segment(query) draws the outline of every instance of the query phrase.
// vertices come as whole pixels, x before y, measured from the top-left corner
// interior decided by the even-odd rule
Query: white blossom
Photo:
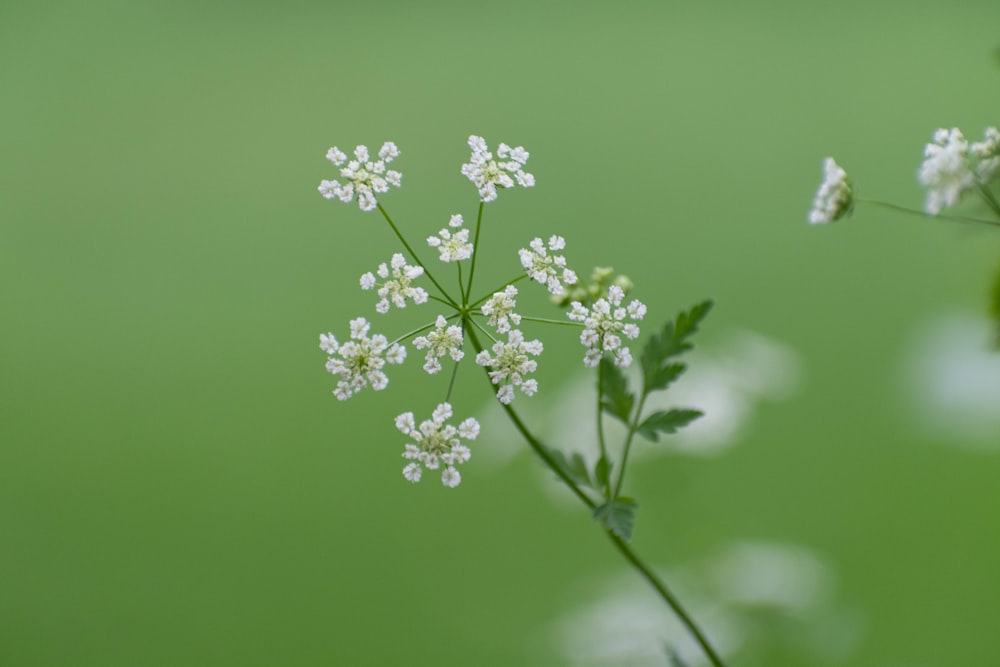
[[[466,462],[471,458],[471,450],[460,440],[474,440],[480,432],[480,426],[474,418],[468,418],[457,427],[444,423],[453,416],[452,406],[448,403],[442,403],[433,411],[431,419],[423,421],[418,428],[412,412],[403,413],[395,419],[396,428],[414,441],[405,445],[403,457],[410,461],[403,469],[403,475],[409,481],[415,483],[420,481],[424,468],[431,470],[438,470],[443,463],[445,467],[442,473],[442,484],[450,488],[457,486],[462,478],[456,467]]]
[[[369,384],[376,392],[384,389],[388,383],[388,378],[382,369],[387,364],[400,364],[405,360],[406,352],[405,347],[395,343],[390,345],[384,335],[376,334],[369,338],[368,333],[370,326],[365,318],[358,318],[350,321],[350,340],[340,345],[332,333],[320,335],[320,348],[329,355],[326,365],[327,372],[341,377],[333,393],[340,400],[345,400]]]
[[[640,332],[635,322],[642,320],[646,313],[646,306],[636,300],[631,301],[626,308],[621,306],[625,293],[619,285],[613,285],[608,288],[608,296],[597,300],[591,309],[587,309],[579,302],[573,302],[568,316],[571,320],[583,322],[585,327],[580,337],[580,342],[588,349],[583,360],[586,367],[596,367],[605,353],[611,353],[617,365],[622,368],[628,367],[634,361],[629,348],[623,345],[623,338],[633,340],[637,338]]]
[[[378,286],[377,294],[380,299],[376,306],[377,312],[385,314],[390,308],[390,303],[399,308],[405,308],[407,297],[418,305],[428,302],[428,293],[422,288],[413,286],[411,282],[425,273],[423,267],[407,265],[404,256],[399,253],[395,253],[389,264],[384,263],[380,264],[376,272],[377,276],[383,280],[380,284],[376,279],[376,275],[370,272],[361,276],[360,283],[363,290],[370,290]]]
[[[816,193],[808,219],[811,224],[819,224],[832,222],[850,213],[853,206],[853,190],[852,185],[845,172],[833,158],[829,157],[824,160],[824,179]]]
[[[463,218],[459,213],[450,217],[449,225],[453,230],[445,228],[440,231],[438,237],[432,236],[427,239],[428,246],[438,248],[441,262],[459,261],[471,258],[473,251],[473,245],[469,240],[470,233],[468,229],[462,228]]]
[[[520,261],[528,276],[533,280],[547,286],[549,292],[554,295],[562,295],[565,290],[564,285],[571,285],[577,282],[577,274],[566,267],[566,258],[561,255],[549,255],[547,250],[563,250],[565,246],[565,240],[559,236],[551,236],[547,248],[541,239],[536,237],[529,245],[530,250],[523,248],[519,250]]]
[[[987,127],[984,133],[984,141],[973,143],[969,150],[971,156],[977,161],[976,170],[976,176],[980,183],[986,184],[992,180],[1000,167],[1000,131],[994,127]]]
[[[485,349],[476,356],[476,364],[489,368],[488,375],[494,385],[501,385],[496,397],[504,404],[510,404],[514,397],[513,387],[519,387],[524,394],[530,396],[537,392],[537,380],[525,377],[537,369],[537,362],[529,357],[541,354],[544,347],[539,340],[525,341],[521,331],[516,329],[509,332],[507,344],[499,341],[492,346],[492,355]]]
[[[482,305],[481,312],[489,318],[488,323],[497,329],[498,333],[508,333],[511,329],[511,323],[518,326],[521,321],[521,316],[513,311],[516,306],[515,298],[519,292],[513,285],[509,285],[501,292],[497,292]]]
[[[346,181],[322,180],[318,190],[325,199],[337,199],[349,204],[356,197],[361,210],[370,211],[376,208],[377,202],[375,195],[388,192],[390,186],[400,187],[402,174],[397,171],[387,169],[386,165],[399,156],[399,150],[393,142],[385,142],[379,152],[377,160],[372,160],[367,147],[362,145],[356,147],[353,160],[349,160],[346,154],[336,147],[330,149],[326,156],[335,166],[340,167],[340,176]]]
[[[427,349],[425,360],[424,370],[430,374],[436,374],[442,369],[440,358],[448,355],[456,362],[461,360],[465,354],[462,349],[463,343],[463,335],[461,327],[456,325],[448,326],[447,321],[444,317],[439,315],[436,320],[436,329],[425,336],[421,336],[414,339],[414,347],[421,350]]]
[[[468,144],[472,151],[469,163],[463,164],[460,172],[474,183],[479,193],[482,202],[491,202],[497,198],[497,187],[505,188],[514,188],[515,184],[524,187],[534,187],[535,181],[533,174],[522,171],[529,157],[529,153],[522,147],[513,148],[503,143],[499,144],[495,160],[483,137],[473,135],[469,137]]]
[[[925,158],[919,170],[918,177],[921,184],[927,188],[925,208],[929,214],[936,215],[943,209],[956,205],[963,194],[975,187],[976,179],[969,157],[969,146],[962,133],[957,127],[950,130],[940,129],[935,132],[933,142],[926,145],[924,153]]]

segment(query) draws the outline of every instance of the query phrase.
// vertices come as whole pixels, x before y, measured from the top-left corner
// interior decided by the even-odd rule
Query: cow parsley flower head
[[[384,281],[379,284],[375,275],[370,272],[363,274],[360,279],[360,284],[363,290],[369,290],[378,286],[377,294],[381,300],[376,304],[376,311],[383,314],[390,310],[390,303],[399,308],[405,308],[407,298],[419,305],[427,302],[429,295],[423,288],[413,286],[412,281],[424,274],[424,267],[407,265],[405,258],[402,254],[396,252],[393,256],[389,265],[383,263],[379,265],[376,275]]]
[[[400,364],[405,360],[406,348],[396,343],[390,345],[384,335],[377,334],[368,337],[370,325],[365,318],[358,318],[350,321],[350,340],[340,345],[332,333],[320,334],[320,348],[330,356],[326,364],[327,371],[341,378],[333,392],[339,400],[345,400],[369,384],[376,392],[384,389],[388,383],[388,378],[382,370],[386,363],[393,364]]]
[[[599,298],[589,310],[579,302],[573,302],[568,316],[571,320],[583,322],[585,327],[580,337],[580,342],[588,349],[583,360],[586,367],[596,367],[605,353],[611,353],[617,366],[624,368],[629,366],[633,360],[629,349],[623,345],[623,338],[635,340],[639,334],[639,327],[634,323],[642,320],[646,312],[646,306],[636,300],[631,301],[626,308],[621,306],[625,294],[620,286],[613,285],[608,288],[608,298]]]
[[[984,133],[984,141],[971,144],[969,151],[971,156],[977,161],[976,168],[976,176],[980,183],[987,184],[994,178],[1000,167],[1000,130],[994,127],[987,127]]]
[[[851,212],[853,205],[853,190],[852,185],[845,172],[833,158],[829,157],[824,160],[824,179],[816,193],[808,219],[811,224],[818,224],[827,223],[840,219]]]
[[[327,153],[326,158],[340,169],[340,176],[346,181],[322,180],[318,190],[325,199],[337,199],[349,204],[356,197],[361,211],[371,211],[377,207],[376,193],[388,192],[390,186],[400,187],[402,174],[397,171],[387,169],[386,165],[400,155],[397,146],[392,142],[385,142],[378,154],[378,159],[372,160],[367,146],[360,145],[355,148],[353,160],[349,160],[346,154],[336,147],[332,147]]]
[[[498,333],[508,333],[511,329],[511,323],[518,326],[521,321],[521,316],[513,311],[516,306],[516,297],[518,290],[512,285],[507,285],[504,291],[494,293],[481,307],[481,312],[489,318],[488,323],[497,329]]]
[[[919,182],[928,189],[925,208],[929,214],[936,215],[943,209],[956,205],[962,195],[974,187],[976,182],[976,177],[969,159],[969,145],[959,128],[940,129],[935,132],[932,143],[927,144],[924,152],[925,158],[918,172]]]
[[[450,217],[449,225],[452,229],[441,229],[437,237],[432,236],[427,239],[428,246],[438,248],[440,255],[440,261],[445,262],[459,261],[471,258],[473,251],[473,245],[469,240],[469,229],[462,228],[463,218],[459,213]]]
[[[535,181],[533,174],[522,171],[529,157],[529,153],[522,147],[513,148],[503,143],[498,146],[496,160],[482,137],[473,135],[469,137],[468,144],[472,151],[470,162],[462,165],[461,173],[474,183],[479,193],[482,202],[491,202],[497,198],[497,187],[506,188],[514,188],[515,184],[524,187],[534,187]]]
[[[529,249],[520,248],[519,253],[522,266],[531,279],[547,286],[549,292],[554,295],[561,295],[565,290],[563,285],[571,285],[576,283],[578,279],[576,273],[566,267],[566,258],[561,255],[549,255],[548,250],[557,251],[565,249],[565,241],[563,237],[552,235],[549,240],[547,249],[541,239],[536,237],[529,245]]]
[[[514,387],[519,387],[524,394],[530,396],[537,392],[537,381],[525,377],[537,369],[537,362],[528,357],[540,355],[544,347],[539,340],[525,341],[521,330],[510,330],[507,344],[499,341],[492,346],[492,356],[488,350],[481,351],[476,357],[477,364],[491,369],[488,373],[493,385],[501,385],[496,395],[502,404],[510,404],[514,398]]]
[[[426,336],[421,336],[414,339],[414,347],[421,350],[427,349],[424,368],[428,374],[437,374],[442,368],[440,359],[447,355],[457,362],[464,358],[463,343],[463,333],[461,327],[456,325],[449,326],[443,316],[439,315],[436,320],[435,329]]]
[[[473,418],[468,418],[457,427],[444,423],[453,416],[452,406],[447,402],[438,405],[432,414],[431,419],[423,421],[418,428],[412,412],[404,413],[396,417],[395,423],[398,430],[414,441],[405,445],[403,457],[410,461],[403,469],[403,475],[409,481],[415,483],[420,481],[424,469],[436,470],[444,466],[442,473],[442,484],[450,488],[456,487],[462,481],[457,466],[466,462],[471,458],[471,451],[467,446],[462,444],[462,439],[471,441],[477,437],[480,431],[480,424]]]

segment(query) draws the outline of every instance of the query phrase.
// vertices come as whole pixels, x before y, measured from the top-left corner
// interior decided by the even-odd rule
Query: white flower
[[[531,279],[547,286],[549,293],[560,296],[564,291],[564,285],[571,285],[577,282],[576,273],[566,267],[566,260],[564,256],[549,255],[544,244],[540,238],[535,238],[529,245],[530,249],[519,249],[519,255],[522,266]],[[549,238],[548,250],[561,250],[565,248],[565,240],[557,235]]]
[[[518,326],[521,321],[521,316],[513,312],[516,302],[515,298],[518,293],[517,289],[512,285],[508,285],[503,292],[497,292],[484,303],[481,308],[482,313],[489,317],[488,323],[497,329],[498,333],[508,333],[511,328],[511,323]]]
[[[969,150],[971,156],[977,161],[976,170],[976,175],[980,183],[985,184],[992,180],[1000,166],[1000,131],[994,127],[987,127],[984,133],[984,141],[973,143]]]
[[[625,307],[620,306],[625,294],[620,286],[613,285],[608,288],[608,297],[597,300],[589,310],[579,302],[573,302],[568,316],[571,320],[583,322],[585,327],[580,337],[580,342],[588,349],[583,360],[586,367],[596,367],[605,353],[609,351],[614,357],[616,365],[622,368],[628,367],[633,361],[629,348],[623,346],[623,338],[635,340],[639,334],[639,328],[634,322],[641,321],[646,313],[646,308],[641,302],[634,300]],[[633,320],[626,324],[625,319]]]
[[[452,489],[460,483],[461,476],[456,467],[472,458],[470,449],[461,443],[461,439],[473,440],[479,435],[480,427],[475,418],[468,418],[457,428],[444,422],[453,416],[452,407],[449,403],[442,403],[433,411],[431,420],[425,420],[417,427],[413,414],[409,412],[398,415],[395,421],[396,428],[415,442],[406,444],[402,457],[411,461],[403,469],[403,474],[406,479],[414,483],[420,481],[423,469],[436,470],[444,463],[445,467],[442,473],[442,484]]]
[[[400,364],[405,360],[406,348],[398,344],[389,345],[385,336],[378,334],[368,337],[369,324],[365,318],[358,318],[350,321],[351,332],[349,341],[340,346],[333,334],[320,334],[320,348],[330,356],[326,364],[327,371],[341,377],[333,393],[340,400],[345,400],[369,384],[376,392],[384,389],[388,383],[388,378],[382,370],[386,363],[393,364]]]
[[[449,225],[456,231],[452,231],[446,228],[439,231],[439,237],[432,236],[427,239],[428,245],[439,250],[441,262],[459,261],[471,258],[473,251],[473,245],[469,241],[469,230],[462,228],[463,220],[461,215],[457,214],[450,217]]]
[[[413,342],[417,349],[427,349],[425,360],[424,370],[430,374],[437,374],[441,369],[440,359],[447,354],[456,362],[461,360],[465,354],[462,349],[463,341],[463,335],[461,327],[454,325],[448,326],[445,317],[438,315],[436,322],[436,329],[427,335],[415,338]]]
[[[542,342],[535,340],[526,342],[521,330],[511,330],[508,335],[508,343],[496,342],[492,347],[493,356],[485,349],[476,356],[476,364],[492,369],[488,373],[493,385],[501,385],[496,397],[504,404],[510,404],[514,397],[513,387],[518,386],[524,394],[530,396],[537,392],[537,383],[536,379],[526,379],[527,375],[535,371],[538,363],[528,356],[538,356],[543,350]]]
[[[824,179],[816,193],[808,219],[811,224],[830,223],[850,213],[853,206],[853,193],[852,185],[845,172],[831,157],[824,159]]]
[[[346,203],[350,203],[356,195],[361,211],[372,211],[377,205],[375,194],[388,192],[390,186],[401,187],[401,172],[386,169],[386,165],[399,156],[399,150],[393,142],[385,142],[379,152],[377,160],[371,160],[367,146],[357,146],[354,152],[355,159],[349,161],[346,155],[335,146],[327,152],[326,158],[340,168],[340,175],[346,182],[323,180],[318,189],[325,199],[337,198]]]
[[[410,298],[416,305],[426,303],[428,299],[428,293],[422,288],[412,286],[412,281],[425,273],[423,267],[407,265],[404,256],[399,253],[395,253],[388,266],[384,263],[380,264],[376,273],[383,281],[380,285],[376,279],[375,275],[369,272],[361,276],[360,283],[363,290],[369,290],[379,285],[377,292],[380,300],[376,305],[377,312],[385,314],[390,308],[390,302],[398,308],[403,308],[407,305],[405,299]]]
[[[461,173],[474,183],[479,193],[482,202],[489,202],[497,199],[497,186],[504,188],[513,188],[515,184],[525,187],[534,187],[535,181],[533,174],[522,171],[530,154],[521,147],[512,148],[504,143],[499,144],[497,155],[499,161],[494,159],[484,139],[473,135],[469,137],[468,144],[472,151],[469,163],[461,165]]]
[[[957,127],[950,130],[940,129],[935,132],[933,142],[926,145],[924,153],[925,157],[918,174],[919,182],[928,189],[925,209],[929,214],[936,215],[943,209],[955,205],[964,193],[973,188],[976,182],[975,174],[969,159],[969,146],[962,133]]]

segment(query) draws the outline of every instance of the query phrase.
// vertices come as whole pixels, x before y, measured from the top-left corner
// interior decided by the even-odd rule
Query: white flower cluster
[[[414,339],[414,346],[419,350],[427,349],[425,360],[424,370],[430,374],[437,374],[442,368],[440,359],[447,355],[457,362],[464,358],[463,343],[463,335],[461,327],[454,325],[448,326],[447,321],[443,316],[439,315],[436,321],[436,329],[425,336],[421,336]]]
[[[925,210],[935,216],[944,208],[954,206],[963,194],[975,185],[976,179],[968,157],[969,145],[962,133],[957,127],[950,130],[940,129],[935,132],[932,143],[927,144],[924,152],[925,158],[919,170],[918,176],[920,183],[928,189]]]
[[[327,372],[342,377],[333,393],[339,400],[345,400],[369,384],[376,392],[384,389],[388,383],[388,379],[382,369],[387,364],[401,364],[406,358],[406,348],[395,343],[390,346],[385,336],[378,334],[368,337],[370,325],[365,318],[358,318],[350,321],[350,340],[340,345],[332,333],[320,334],[320,348],[330,356],[326,364]]]
[[[985,131],[983,141],[970,144],[958,128],[939,129],[935,132],[932,143],[927,144],[924,152],[925,158],[918,172],[919,182],[928,189],[925,210],[934,216],[942,210],[955,205],[965,193],[970,191],[978,185],[985,185],[993,179],[1000,165],[1000,132],[994,127],[988,127]]]
[[[496,342],[492,347],[493,356],[485,349],[476,356],[476,364],[492,369],[488,373],[493,385],[501,385],[496,397],[504,404],[510,404],[514,398],[514,386],[519,387],[524,394],[530,396],[537,392],[537,383],[536,379],[526,379],[525,376],[537,369],[537,362],[529,358],[529,355],[536,356],[542,353],[543,345],[539,340],[525,341],[521,330],[511,330],[508,335],[508,343]]]
[[[445,464],[441,479],[444,486],[454,489],[460,482],[462,477],[455,466],[467,462],[471,457],[471,450],[461,443],[461,438],[473,441],[480,433],[480,424],[473,418],[468,418],[457,427],[444,423],[453,416],[452,406],[448,403],[442,403],[433,411],[431,419],[423,421],[418,428],[412,412],[403,413],[396,418],[395,422],[397,429],[412,439],[415,443],[406,444],[402,458],[412,461],[403,468],[403,476],[412,483],[420,481],[424,468],[435,471]]]
[[[993,179],[1000,167],[1000,130],[994,127],[987,127],[984,133],[984,141],[975,143],[970,146],[970,155],[978,162],[976,170],[978,180],[982,183],[987,183]]]
[[[448,262],[459,261],[471,258],[473,251],[473,244],[469,242],[469,230],[462,227],[464,221],[461,214],[452,215],[449,221],[449,226],[452,230],[446,228],[441,230],[438,237],[431,236],[426,240],[429,246],[438,248],[441,262]]]
[[[482,305],[481,312],[489,318],[488,323],[497,329],[498,333],[508,333],[511,329],[511,323],[518,326],[521,321],[521,316],[513,311],[516,306],[516,297],[518,290],[512,285],[507,285],[503,292],[497,292]]]
[[[470,162],[462,165],[461,173],[474,183],[479,193],[482,202],[491,202],[497,198],[497,187],[512,188],[517,184],[523,187],[532,187],[536,183],[533,175],[522,170],[530,154],[521,147],[512,148],[504,143],[499,144],[497,155],[500,161],[495,160],[483,137],[473,135],[469,137],[468,144],[472,151]]]
[[[577,274],[566,267],[566,260],[564,256],[558,255],[549,255],[544,244],[540,238],[535,238],[529,245],[530,249],[519,249],[519,255],[522,266],[531,279],[547,286],[549,292],[554,295],[561,295],[565,290],[563,285],[571,285],[577,283]],[[555,251],[564,250],[566,241],[563,237],[552,235],[548,243],[548,250]]]
[[[390,302],[398,308],[404,308],[406,304],[406,297],[412,299],[415,304],[419,305],[427,302],[429,295],[423,288],[412,286],[412,281],[424,274],[424,267],[407,265],[404,256],[397,252],[392,258],[389,267],[384,263],[380,264],[376,273],[384,282],[379,284],[374,274],[370,272],[363,274],[360,279],[360,284],[363,290],[369,290],[378,286],[377,294],[381,300],[376,304],[376,311],[383,314],[390,310]],[[390,280],[390,265],[392,270]]]
[[[832,222],[850,213],[853,205],[853,190],[852,185],[845,172],[833,158],[829,157],[824,160],[824,179],[816,193],[808,219],[811,224],[819,224]]]
[[[368,148],[362,145],[356,147],[354,153],[355,159],[349,161],[346,155],[336,147],[330,149],[325,157],[340,168],[340,175],[346,182],[322,180],[318,190],[327,199],[337,198],[346,203],[350,203],[357,196],[358,204],[362,211],[372,211],[377,205],[375,194],[388,192],[390,186],[400,187],[402,174],[397,171],[387,169],[386,165],[399,156],[399,150],[393,142],[385,142],[379,152],[377,160],[371,160]]]
[[[585,327],[580,337],[580,342],[588,349],[583,360],[586,367],[596,367],[605,352],[613,353],[616,365],[622,368],[628,367],[633,361],[629,348],[622,346],[622,336],[628,339],[636,339],[639,334],[639,327],[633,323],[643,319],[647,309],[641,302],[634,300],[625,307],[620,306],[625,295],[623,289],[615,284],[608,288],[608,297],[597,300],[591,309],[587,309],[579,302],[573,302],[568,316],[571,320],[583,322]],[[625,323],[626,317],[633,322]]]

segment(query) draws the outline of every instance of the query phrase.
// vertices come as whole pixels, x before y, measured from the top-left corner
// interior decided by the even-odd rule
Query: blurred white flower
[[[900,377],[900,386],[908,411],[908,421],[918,436],[943,441],[955,446],[1000,451],[1000,353],[990,348],[995,335],[994,324],[985,319],[961,314],[951,313],[938,316],[919,327],[904,347]]]
[[[812,224],[819,224],[832,222],[850,213],[853,206],[853,192],[852,185],[845,172],[833,158],[829,157],[824,159],[824,178],[815,196],[808,220]]]

